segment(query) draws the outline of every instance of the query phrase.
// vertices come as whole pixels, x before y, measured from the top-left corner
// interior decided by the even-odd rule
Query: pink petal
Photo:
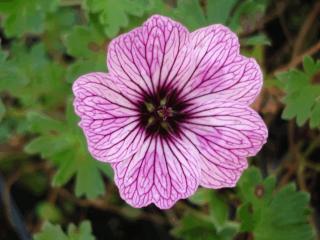
[[[107,162],[115,162],[131,156],[140,148],[144,140],[144,131],[137,126],[139,125],[136,109],[128,98],[119,92],[116,84],[109,74],[101,73],[93,73],[84,75],[77,79],[73,85],[73,91],[75,96],[74,103],[75,112],[80,116],[81,120],[79,124],[83,130],[86,136],[89,150],[96,159]]]
[[[195,147],[188,142],[185,138],[181,138],[163,139],[158,137],[152,138],[151,136],[144,144],[138,152],[131,157],[123,161],[113,165],[115,172],[115,182],[119,188],[121,197],[134,207],[142,207],[153,203],[160,208],[165,209],[170,208],[178,200],[182,198],[186,198],[193,194],[197,188],[199,183],[200,171],[198,164],[200,156]]]
[[[185,72],[181,79],[179,87],[183,89],[183,97],[188,100],[193,100],[193,102],[202,102],[208,99],[227,100],[234,100],[248,105],[252,103],[260,91],[262,86],[262,74],[260,69],[255,60],[244,57],[239,54],[239,44],[237,36],[226,27],[219,25],[214,25],[200,29],[191,33],[189,49],[192,49],[188,56],[194,61],[190,64],[188,72]]]
[[[242,172],[247,166],[247,162],[246,158],[250,156],[254,156],[261,148],[266,141],[268,133],[265,125],[262,119],[255,111],[248,107],[234,102],[218,102],[216,99],[211,101],[197,106],[190,109],[191,119],[186,122],[183,126],[185,131],[194,134],[198,141],[193,142],[202,156],[201,167],[202,172],[201,183],[202,186],[214,188],[231,187],[235,186]]]
[[[172,81],[181,69],[181,65],[185,58],[185,53],[182,49],[187,41],[189,35],[188,30],[178,23],[166,17],[154,15],[145,22],[142,26],[135,29],[128,33],[121,35],[113,40],[109,45],[107,62],[109,71],[116,76],[118,81],[123,86],[121,90],[136,98],[143,93],[151,93],[161,86],[168,84]]]

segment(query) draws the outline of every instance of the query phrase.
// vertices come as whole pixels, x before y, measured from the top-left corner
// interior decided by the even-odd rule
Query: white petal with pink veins
[[[195,147],[188,145],[186,138],[173,138],[171,142],[157,137],[155,138],[149,138],[142,147],[140,151],[123,161],[112,165],[116,171],[115,181],[119,188],[121,196],[134,207],[142,207],[154,203],[160,208],[169,208],[178,200],[182,198],[186,198],[193,194],[199,185],[200,169],[198,163],[200,156]]]
[[[200,164],[202,172],[201,181],[201,185],[207,187],[218,188],[234,186],[243,171],[247,166],[247,157],[255,155],[261,148],[266,141],[267,137],[267,129],[262,119],[255,111],[248,107],[232,102],[220,102],[214,101],[195,106],[190,110],[191,118],[183,125],[183,129],[190,134],[194,135],[197,141],[189,141],[195,145],[202,157]]]
[[[255,60],[240,55],[239,50],[240,47],[237,36],[227,28],[221,25],[214,25],[203,28],[191,33],[190,38],[190,43],[187,47],[191,53],[187,56],[192,59],[188,72],[184,72],[179,83],[179,87],[182,88],[182,97],[188,100],[193,100],[193,102],[202,102],[210,99],[238,101],[247,105],[252,103],[260,91],[262,86],[262,74],[258,65]]]
[[[73,91],[75,96],[74,105],[76,113],[81,117],[80,125],[83,129],[87,139],[88,147],[92,155],[100,161],[111,162],[119,161],[130,156],[136,152],[142,144],[144,139],[144,132],[138,126],[137,110],[130,100],[119,92],[116,85],[110,75],[102,73],[94,73],[81,76],[73,85]]]
[[[181,50],[187,42],[189,34],[188,30],[178,23],[168,18],[160,16],[153,16],[144,23],[143,26],[137,28],[126,34],[121,35],[113,40],[109,45],[107,58],[108,68],[117,78],[120,83],[125,86],[121,90],[133,95],[137,92],[146,93],[154,93],[158,87],[170,83],[176,76],[185,58],[185,53]]]

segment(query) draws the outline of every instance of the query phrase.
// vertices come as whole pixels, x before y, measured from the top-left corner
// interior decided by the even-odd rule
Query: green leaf
[[[187,26],[189,30],[193,30],[197,28],[202,27],[207,24],[207,22],[198,0],[178,0],[177,4],[177,8],[175,10],[174,15],[176,19],[177,19],[186,26]]]
[[[54,12],[47,15],[45,23],[45,32],[42,36],[43,41],[46,47],[50,52],[55,54],[55,56],[59,57],[65,54],[65,49],[63,43],[64,38],[74,27],[77,23],[77,9],[73,8],[59,8],[59,14]]]
[[[63,240],[67,240],[69,239],[64,233],[59,225],[52,225],[51,223],[47,222],[43,225],[43,226],[40,232],[40,233],[35,234],[33,238],[35,240],[58,240],[56,239]]]
[[[110,38],[116,36],[121,28],[127,27],[129,23],[129,15],[133,16],[142,17],[145,12],[150,6],[149,0],[134,1],[132,0],[106,0],[102,1],[98,0],[86,0],[86,9],[91,13],[98,15],[99,22],[103,27],[105,32]]]
[[[270,204],[267,208],[262,211],[261,217],[261,221],[256,227],[254,232],[257,240],[266,240],[270,239],[279,240],[298,240],[302,239],[309,240],[314,240],[314,234],[308,221],[308,216],[310,212],[308,211],[309,195],[306,193],[300,192],[296,192],[296,187],[292,184],[290,184],[277,193],[272,200]]]
[[[4,63],[0,65],[0,90],[7,91],[13,96],[17,97],[22,106],[29,107],[33,109],[39,109],[44,108],[47,110],[51,108],[55,108],[64,104],[65,99],[65,95],[69,90],[64,81],[65,70],[63,66],[55,62],[51,62],[42,43],[36,44],[31,47],[31,49],[27,49],[23,44],[17,42],[12,44],[9,58]]]
[[[238,0],[212,0],[207,2],[207,17],[208,23],[212,24],[213,23],[217,23],[226,24],[232,10],[236,4]]]
[[[256,223],[255,222],[254,214],[253,212],[252,205],[250,202],[246,202],[240,206],[237,210],[237,215],[238,217],[241,221],[241,226],[240,230],[243,232],[248,232],[253,231]]]
[[[8,52],[3,50],[1,46],[0,48],[0,63],[4,63],[8,56],[9,55]],[[0,38],[0,42],[1,44],[1,40]]]
[[[62,151],[69,147],[69,143],[62,137],[58,137],[53,135],[46,135],[35,138],[26,145],[24,149],[26,153],[33,154],[40,153],[40,155],[44,158],[49,158]]]
[[[66,36],[65,43],[68,53],[78,59],[70,65],[67,71],[67,81],[71,83],[77,78],[82,75],[91,72],[97,72],[99,71],[106,72],[106,59],[105,44],[106,46],[105,38],[94,26],[86,27],[81,26],[77,26]]]
[[[62,215],[60,209],[56,207],[56,206],[49,202],[40,202],[37,206],[36,210],[37,214],[41,219],[46,220],[52,222],[60,222],[62,219]]]
[[[211,198],[209,203],[210,215],[211,216],[213,217],[213,221],[214,221],[217,228],[218,229],[219,229],[224,226],[227,222],[229,213],[229,208],[225,200],[216,193],[218,192],[211,192]]]
[[[106,65],[105,59],[106,61],[105,55],[98,54],[95,59],[89,59],[83,60],[81,59],[69,65],[66,78],[67,78],[67,82],[72,83],[79,77],[82,75],[92,72],[107,72]]]
[[[55,120],[47,116],[37,113],[32,112],[28,114],[28,120],[31,132],[40,134],[40,136],[34,139],[26,145],[25,150],[27,153],[34,154],[39,154],[44,158],[51,160],[58,168],[57,171],[52,180],[52,185],[58,187],[62,186],[68,182],[73,177],[75,177],[75,193],[77,197],[84,196],[88,198],[95,198],[100,195],[104,194],[105,191],[102,173],[109,177],[113,177],[112,171],[109,165],[97,161],[92,158],[88,152],[86,143],[82,131],[77,125],[79,119],[73,112],[71,101],[68,101],[68,105],[66,113],[66,121],[64,122]]]
[[[89,221],[83,221],[79,227],[80,228],[75,228],[77,227],[73,224],[70,224],[68,227],[68,235],[70,240],[95,240],[95,238],[92,234],[92,230],[91,225]]]
[[[305,56],[303,60],[303,66],[305,70],[305,72],[309,75],[307,76],[312,76],[317,72],[317,68],[313,59],[309,56]]]
[[[308,56],[305,56],[303,60],[303,65],[305,72],[310,78],[314,77],[318,72],[319,74],[320,68],[320,62],[319,60],[315,61],[312,57]]]
[[[216,237],[216,232],[211,222],[206,219],[201,218],[196,215],[195,215],[188,214],[184,216],[180,222],[180,226],[176,227],[173,231],[173,234],[178,237],[180,237],[186,240],[201,240],[214,239],[215,235]]]
[[[3,118],[5,114],[5,107],[1,99],[0,100],[0,123]]]
[[[52,161],[57,163],[58,167],[59,166],[57,171],[52,180],[52,185],[55,187],[60,187],[66,184],[77,172],[77,161],[75,161],[76,157],[76,152],[67,150],[66,150],[59,153],[56,153],[52,159]],[[63,161],[60,160],[65,160]]]
[[[212,221],[217,229],[220,229],[226,225],[228,217],[229,212],[229,208],[224,199],[223,199],[215,192],[209,189],[200,188],[193,196],[189,198],[192,202],[196,204],[203,205],[205,204],[209,206],[209,215]]]
[[[148,12],[149,15],[160,14],[166,16],[171,16],[172,14],[172,8],[169,3],[165,2],[167,1],[159,0],[154,0],[150,1],[150,8]]]
[[[251,168],[245,172],[241,178],[238,185],[238,191],[243,203],[237,211],[237,215],[241,222],[241,231],[253,233],[254,239],[259,240],[267,240],[271,239],[278,240],[296,240],[303,239],[310,240],[314,239],[314,234],[308,220],[310,213],[308,205],[309,203],[309,194],[302,192],[297,192],[294,185],[290,184],[275,192],[275,177],[269,177],[263,180],[258,169],[254,168]]]
[[[76,196],[81,197],[79,196],[85,195],[89,198],[94,198],[97,196],[101,195],[105,192],[104,189],[104,183],[101,177],[100,170],[99,172],[99,167],[94,159],[90,158],[83,158],[81,162],[79,162],[77,168],[76,183],[75,190]]]
[[[235,31],[238,32],[244,31],[251,28],[254,28],[258,19],[256,18],[262,17],[270,1],[271,0],[245,0],[243,1],[239,1],[231,17],[229,25],[230,28]]]
[[[42,228],[40,232],[34,235],[33,239],[36,240],[95,240],[95,238],[92,234],[92,232],[91,225],[89,221],[82,221],[79,227],[77,227],[73,224],[69,224],[67,232],[67,234],[65,234],[59,225],[54,225],[48,222],[45,223]]]
[[[42,114],[41,114],[37,112],[31,111],[27,113],[27,120],[30,124],[29,125],[29,130],[35,133],[52,133],[55,131],[60,131],[64,130],[65,126],[60,122]]]
[[[304,71],[293,69],[281,74],[277,75],[277,78],[284,83],[284,88],[286,95],[283,100],[285,104],[285,108],[281,116],[285,119],[289,119],[296,118],[297,124],[301,126],[306,123],[309,118],[310,120],[310,127],[320,127],[320,84],[313,80],[320,72],[320,61],[315,61],[309,57],[305,57],[303,63]]]
[[[105,40],[104,36],[97,31],[94,27],[77,26],[73,28],[73,30],[67,35],[65,43],[68,53],[69,54],[75,57],[90,58],[94,58],[97,54],[96,52],[102,51],[105,55]]]
[[[49,1],[43,0],[27,0],[29,1],[21,0],[12,0],[8,1],[0,1],[0,12],[4,13],[5,17],[3,25],[5,32],[8,37],[13,37],[15,36],[20,37],[26,33],[41,33],[44,29],[44,21],[47,13],[51,11],[55,11],[58,5],[58,0],[53,0]]]
[[[241,42],[246,45],[248,46],[263,45],[269,45],[270,47],[271,43],[270,40],[268,38],[265,34],[257,34],[259,35],[255,35],[244,39],[243,38]]]
[[[186,213],[181,220],[178,225],[172,230],[172,234],[176,236],[185,240],[232,240],[236,233],[236,228],[231,225],[226,227],[220,231],[216,230],[213,224],[208,217],[199,214],[193,213]]]
[[[8,58],[8,53],[3,51],[1,51],[0,77],[0,90],[4,91],[5,90],[14,92],[17,88],[25,86],[28,82],[28,79],[26,78],[21,70],[18,65],[19,65],[18,60],[16,59],[10,60],[6,59]],[[13,52],[21,52],[22,47],[21,45],[13,44],[12,48],[11,46]]]
[[[320,126],[320,102],[319,104],[320,99],[318,98],[316,98],[316,105],[313,107],[311,115],[312,115],[312,118],[310,120],[310,126],[311,128],[315,128]]]

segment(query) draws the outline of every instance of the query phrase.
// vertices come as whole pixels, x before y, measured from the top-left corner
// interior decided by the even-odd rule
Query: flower
[[[78,77],[73,86],[75,111],[81,118],[80,125],[86,137],[90,153],[98,160],[111,164],[115,172],[115,182],[119,189],[121,197],[134,207],[142,207],[153,203],[161,209],[171,208],[175,202],[188,197],[194,193],[199,186],[216,189],[235,186],[243,170],[247,168],[247,157],[255,155],[266,141],[267,129],[261,117],[249,107],[261,90],[262,84],[262,73],[255,60],[240,55],[238,37],[223,25],[213,25],[199,29],[191,33],[181,24],[163,16],[155,15],[150,18],[140,27],[117,37],[109,44],[107,62],[109,73],[92,73]]]

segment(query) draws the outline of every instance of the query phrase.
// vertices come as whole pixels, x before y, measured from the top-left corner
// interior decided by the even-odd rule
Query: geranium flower
[[[155,15],[150,18],[141,26],[116,38],[109,44],[107,62],[109,73],[92,73],[78,77],[73,86],[75,111],[82,118],[79,124],[85,133],[90,153],[98,160],[111,164],[115,172],[115,182],[119,189],[121,197],[134,207],[142,207],[153,203],[160,208],[170,208],[177,200],[186,198],[193,194],[199,186],[216,189],[235,186],[243,170],[247,168],[247,157],[255,155],[266,141],[267,131],[265,124],[258,114],[248,106],[254,101],[262,86],[262,75],[259,67],[254,59],[242,56],[239,52],[239,43],[236,35],[223,25],[212,25],[190,33],[184,26],[166,17]]]

